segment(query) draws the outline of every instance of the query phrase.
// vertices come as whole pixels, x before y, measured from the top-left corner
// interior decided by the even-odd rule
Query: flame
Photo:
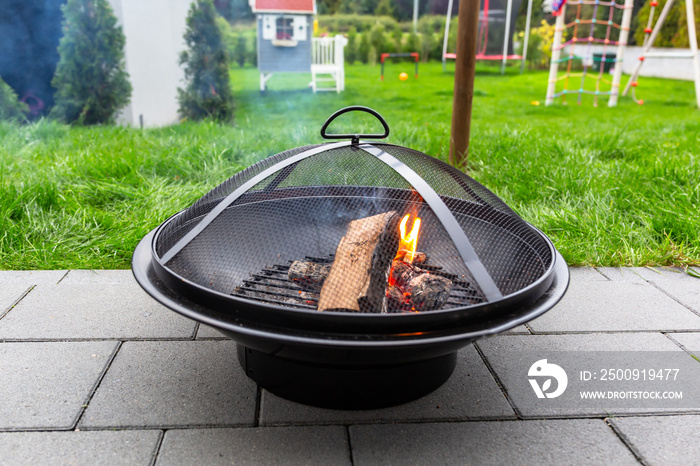
[[[399,226],[401,238],[400,239],[399,251],[405,251],[404,261],[408,263],[412,263],[416,252],[417,244],[421,222],[420,217],[415,217],[410,232],[406,235],[406,227],[411,214],[406,214],[403,218]]]

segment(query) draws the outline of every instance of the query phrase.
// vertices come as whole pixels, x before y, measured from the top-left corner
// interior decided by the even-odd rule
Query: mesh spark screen
[[[202,287],[219,293],[300,309],[366,312],[426,312],[474,305],[487,301],[478,281],[445,227],[445,216],[453,216],[503,297],[519,291],[539,279],[551,266],[553,258],[549,243],[493,193],[460,171],[428,155],[402,147],[385,144],[374,144],[409,168],[432,188],[447,209],[429,204],[397,170],[358,145],[344,144],[301,147],[275,155],[231,177],[163,226],[156,237],[155,252],[165,266],[171,272]],[[399,246],[399,221],[409,214],[408,227],[417,216],[421,221],[416,251],[426,254],[409,266],[411,284],[401,282],[394,259],[404,246]],[[290,265],[311,264],[320,275],[291,279]],[[311,150],[318,153],[296,161]]]

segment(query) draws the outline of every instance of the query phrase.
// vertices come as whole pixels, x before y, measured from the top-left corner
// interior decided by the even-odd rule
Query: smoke
[[[30,107],[31,113],[36,116],[46,113],[53,103],[54,90],[50,83],[59,59],[57,48],[62,33],[61,28],[62,16],[61,7],[66,0],[38,0],[34,1],[18,0],[0,0],[0,65],[0,77],[15,90],[21,100],[25,101]]]

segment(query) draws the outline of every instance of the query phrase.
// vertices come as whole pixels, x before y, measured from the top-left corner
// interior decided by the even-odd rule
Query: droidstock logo
[[[559,365],[548,363],[546,359],[542,359],[535,362],[530,368],[528,372],[528,377],[535,377],[528,379],[534,391],[538,398],[555,398],[563,394],[567,387],[568,379],[566,372]],[[555,379],[557,383],[555,391],[548,391],[552,386],[552,379]],[[537,380],[543,378],[542,385]]]

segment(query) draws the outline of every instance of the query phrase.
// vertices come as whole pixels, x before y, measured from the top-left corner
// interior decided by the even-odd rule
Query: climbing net
[[[565,105],[569,96],[576,96],[577,103],[581,105],[584,94],[593,96],[593,105],[597,106],[601,96],[613,97],[616,104],[619,85],[620,73],[615,72],[611,79],[607,73],[611,67],[618,68],[615,64],[621,60],[627,41],[633,1],[627,0],[623,3],[619,3],[614,0],[570,0],[566,2],[554,2],[554,8],[559,7],[558,11],[553,11],[557,18],[553,43],[547,99],[548,104],[560,96]],[[559,73],[560,64],[566,64],[565,73]]]

